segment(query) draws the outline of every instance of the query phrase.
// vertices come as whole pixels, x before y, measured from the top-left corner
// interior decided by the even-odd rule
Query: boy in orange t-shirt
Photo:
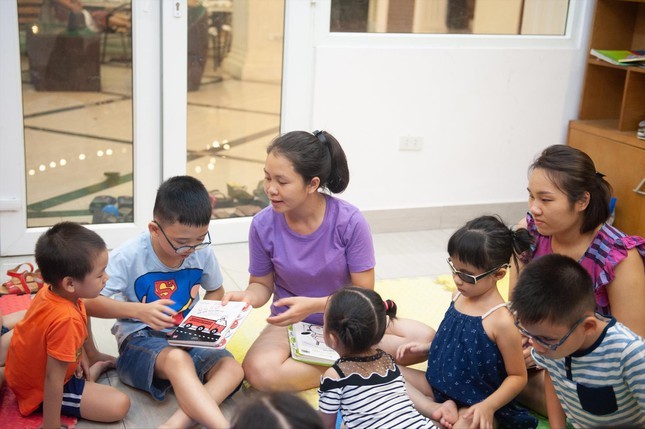
[[[82,298],[95,298],[103,288],[108,278],[105,269],[107,265],[108,253],[104,242],[98,234],[76,223],[62,222],[52,227],[40,237],[36,245],[35,256],[44,280],[51,286],[42,288],[35,297],[23,320],[15,326],[6,362],[6,382],[15,393],[21,414],[26,416],[42,408],[44,428],[60,428],[60,413],[95,421],[108,422],[121,420],[129,410],[130,402],[126,395],[112,387],[93,382],[110,363],[99,362],[89,368],[82,348],[88,338],[87,317]]]

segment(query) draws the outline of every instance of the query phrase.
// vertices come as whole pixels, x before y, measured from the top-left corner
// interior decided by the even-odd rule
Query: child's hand
[[[174,326],[173,317],[177,312],[168,306],[174,304],[174,301],[167,299],[158,300],[143,304],[139,307],[136,316],[136,318],[145,323],[155,330],[161,330],[166,328],[170,328]]]
[[[82,378],[89,382],[90,376],[90,368],[89,359],[83,347],[79,364],[76,369],[75,374],[76,378]]]
[[[535,368],[537,366],[531,354],[532,346],[528,337],[522,335],[522,344],[523,348],[522,350],[526,368],[529,369]]]
[[[396,352],[396,360],[399,361],[407,355],[411,354],[418,355],[427,355],[430,349],[430,343],[410,342],[399,346]]]
[[[463,419],[468,423],[470,428],[493,429],[494,413],[495,410],[486,405],[483,401],[470,407],[461,417]]]

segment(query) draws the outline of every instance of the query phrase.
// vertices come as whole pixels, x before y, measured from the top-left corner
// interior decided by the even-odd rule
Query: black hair
[[[155,220],[165,224],[173,224],[177,222],[183,225],[190,226],[203,226],[209,224],[211,216],[212,208],[208,192],[204,186],[199,180],[189,176],[176,176],[168,179],[162,183],[157,192],[153,213]]]
[[[287,158],[293,165],[295,170],[307,185],[315,176],[320,179],[320,188],[328,190],[333,193],[341,193],[346,189],[349,183],[349,171],[346,156],[339,142],[329,133],[325,131],[316,131],[312,133],[304,131],[293,131],[282,135],[273,140],[267,149],[267,154],[274,152]]]
[[[597,172],[593,160],[584,152],[570,146],[562,145],[553,145],[546,148],[530,166],[529,171],[540,169],[544,170],[555,186],[566,195],[571,205],[584,198],[585,192],[589,192],[590,200],[583,214],[583,221],[580,232],[584,233],[592,231],[609,218],[610,214],[609,206],[612,190],[611,185],[604,179],[604,175]]]
[[[468,222],[451,236],[448,242],[448,253],[452,258],[457,258],[462,262],[484,270],[488,270],[510,262],[512,258],[517,268],[517,257],[530,249],[532,241],[530,234],[525,228],[511,229],[497,216],[486,215],[474,219]]]
[[[282,392],[276,392],[272,393],[263,393],[251,400],[240,408],[233,422],[232,428],[237,429],[254,429],[259,427],[263,427],[275,429],[323,429],[323,424],[321,419],[317,412],[305,401],[292,393]]]
[[[41,235],[37,241],[35,249],[35,258],[42,275],[43,280],[54,287],[58,287],[61,281],[68,276],[80,281],[93,270],[96,257],[103,251],[107,250],[105,242],[97,233],[74,222],[62,222],[53,226]]]
[[[328,331],[335,333],[345,349],[352,354],[364,352],[381,341],[384,335],[387,325],[387,316],[395,319],[397,309],[395,303],[390,300],[384,302],[378,293],[370,289],[353,286],[349,286],[338,290],[330,296],[325,313],[325,326]]]
[[[530,262],[523,268],[516,285],[511,295],[511,309],[515,312],[520,321],[529,324],[539,323],[544,321],[556,324],[568,325],[573,323],[586,313],[595,311],[596,305],[593,282],[589,274],[578,262],[567,256],[556,254],[549,254]]]

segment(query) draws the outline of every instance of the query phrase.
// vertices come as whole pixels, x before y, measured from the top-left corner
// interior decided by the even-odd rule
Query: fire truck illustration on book
[[[221,333],[226,329],[226,317],[214,320],[196,316],[188,316],[179,327],[178,326],[172,336],[176,339],[194,339],[200,341],[208,342],[210,341],[215,342],[221,337]]]
[[[226,344],[241,322],[251,310],[251,306],[244,302],[230,302],[223,307],[220,301],[206,300],[199,300],[187,316],[168,337],[168,343],[175,346],[192,347],[204,347],[223,348]]]

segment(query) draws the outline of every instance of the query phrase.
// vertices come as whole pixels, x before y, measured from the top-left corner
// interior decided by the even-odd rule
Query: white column
[[[233,4],[232,27],[232,44],[231,51],[224,60],[222,66],[223,70],[233,77],[242,80],[280,83],[282,74],[283,25],[284,19],[284,0],[234,0]]]

